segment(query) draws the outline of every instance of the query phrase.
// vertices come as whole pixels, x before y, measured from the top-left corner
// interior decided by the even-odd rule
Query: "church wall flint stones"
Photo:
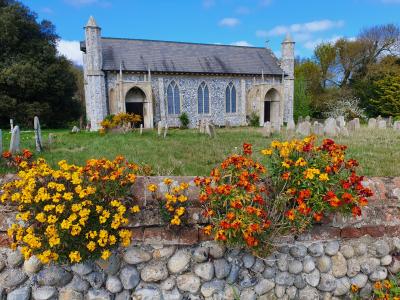
[[[106,115],[122,112],[134,112],[142,115],[145,128],[152,128],[159,120],[171,127],[180,126],[179,115],[184,112],[190,117],[190,127],[195,127],[201,119],[207,119],[218,125],[243,126],[253,112],[260,116],[260,125],[267,121],[281,124],[293,119],[294,59],[294,43],[288,36],[282,43],[282,58],[279,62],[269,49],[260,48],[157,41],[101,38],[101,30],[91,16],[85,28],[85,41],[80,44],[83,53],[87,118],[93,130],[98,130],[101,122]],[[227,88],[229,84],[233,85],[234,96],[228,100],[234,111],[227,110]],[[208,112],[199,113],[199,97],[208,103]],[[208,96],[199,96],[199,87],[204,82],[208,90]],[[173,94],[170,84],[178,88]]]

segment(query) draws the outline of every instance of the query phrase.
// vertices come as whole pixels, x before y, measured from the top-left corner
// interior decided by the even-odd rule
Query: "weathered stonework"
[[[143,103],[144,128],[153,128],[158,121],[173,127],[180,126],[179,115],[168,115],[167,110],[167,88],[171,81],[175,81],[179,89],[181,113],[186,112],[190,120],[190,127],[195,127],[202,118],[221,126],[228,124],[235,126],[242,126],[247,124],[247,119],[253,111],[260,116],[260,126],[264,125],[264,105],[266,101],[271,101],[270,121],[280,125],[293,118],[294,42],[287,39],[282,43],[282,58],[281,62],[282,74],[278,76],[265,74],[253,76],[237,74],[233,75],[225,74],[170,74],[143,72],[129,72],[124,70],[122,61],[120,70],[110,71],[102,71],[102,64],[101,31],[92,17],[85,28],[86,37],[85,41],[84,66],[85,90],[87,118],[90,122],[92,130],[98,130],[101,122],[107,114],[114,114],[126,111],[127,93],[134,88],[141,90],[145,96]],[[210,114],[199,114],[197,109],[198,89],[202,82],[206,83],[209,89],[210,109]],[[227,113],[225,108],[226,102],[225,95],[226,87],[232,82],[236,91],[236,113]],[[268,52],[273,53],[268,49],[264,50]]]

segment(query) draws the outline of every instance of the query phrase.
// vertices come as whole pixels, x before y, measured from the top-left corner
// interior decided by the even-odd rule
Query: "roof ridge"
[[[101,37],[101,39],[111,39],[118,40],[137,41],[141,41],[167,43],[186,44],[198,45],[211,46],[231,47],[248,48],[261,49],[270,50],[269,48],[252,46],[229,45],[225,44],[220,44],[200,43],[193,42],[173,41],[161,40],[147,39],[143,39],[125,38],[105,37]]]

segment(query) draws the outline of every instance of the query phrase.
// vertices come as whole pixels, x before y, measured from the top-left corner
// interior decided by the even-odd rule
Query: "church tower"
[[[107,107],[104,74],[102,70],[103,61],[102,57],[101,34],[101,28],[96,23],[95,19],[91,15],[85,27],[85,37],[86,51],[83,56],[84,67],[85,85],[86,111],[87,117],[87,121],[90,122],[91,130],[96,131],[100,128],[100,124],[101,122],[107,114]]]
[[[293,120],[293,114],[294,92],[294,51],[295,43],[291,37],[288,33],[282,43],[282,48],[281,67],[287,76],[285,76],[283,84],[284,84],[284,118],[283,117],[284,122],[289,122],[287,121]]]

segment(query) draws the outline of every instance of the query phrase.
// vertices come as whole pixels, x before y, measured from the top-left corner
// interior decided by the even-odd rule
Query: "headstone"
[[[51,146],[54,142],[56,138],[56,135],[52,133],[49,133],[48,138],[48,145]]]
[[[344,116],[338,116],[336,119],[337,125],[340,129],[341,128],[345,126],[346,125],[345,121]]]
[[[231,126],[230,121],[228,120],[225,121],[225,126],[226,128],[230,128]]]
[[[206,121],[205,124],[205,133],[209,136],[211,137],[211,134],[210,125],[208,121]]]
[[[356,130],[356,123],[354,118],[353,120],[349,121],[347,125],[348,131],[351,132],[355,132]]]
[[[158,136],[161,136],[162,132],[162,122],[160,121],[159,120],[157,124]]]
[[[76,126],[73,126],[72,131],[71,129],[71,133],[77,133],[81,130]]]
[[[303,122],[303,118],[304,117],[300,116],[299,115],[297,123],[299,124]]]
[[[164,128],[164,132],[163,137],[166,138],[168,130],[168,124],[166,124]]]
[[[381,115],[378,115],[377,120],[376,118],[377,122],[378,122],[382,120],[382,119]]]
[[[355,124],[355,129],[358,130],[360,129],[360,119],[359,118],[355,118],[353,119]]]
[[[215,132],[216,130],[215,131],[215,126],[213,124],[209,124],[209,130],[211,139],[212,138],[214,138],[216,134]]]
[[[387,123],[387,127],[390,127],[388,128],[392,127],[393,121],[393,117],[391,116],[389,116]]]
[[[9,151],[12,153],[16,153],[20,152],[20,130],[18,125],[16,126],[14,126],[11,135],[10,146]]]
[[[280,133],[281,129],[281,124],[277,122],[273,122],[272,125],[272,132],[275,133]]]
[[[262,132],[262,136],[265,137],[270,137],[272,135],[272,131],[271,124],[268,120],[266,123],[265,122],[263,128]]]
[[[10,129],[11,133],[14,127],[13,124],[13,119],[10,119],[10,125],[11,131]]]
[[[199,125],[199,132],[202,134],[206,133],[205,132],[205,121],[202,119],[201,118]]]
[[[42,142],[41,129],[39,119],[36,115],[34,118],[34,123],[35,141],[36,151],[39,152],[43,151],[42,150]]]
[[[337,125],[336,120],[333,118],[329,118],[325,120],[324,131],[324,133],[325,135],[334,137],[338,135],[339,133],[339,129]]]
[[[387,124],[386,121],[381,119],[381,121],[380,119],[377,123],[377,127],[380,129],[384,129],[387,128]]]
[[[347,128],[344,126],[342,127],[340,127],[339,130],[339,134],[342,136],[348,137],[349,136],[349,132]]]
[[[377,120],[374,118],[370,118],[368,121],[368,128],[376,128],[377,126]]]
[[[292,119],[288,121],[286,129],[287,129],[287,132],[294,132],[295,130],[295,124],[293,120]]]
[[[305,121],[303,122],[298,124],[298,129],[297,127],[296,133],[301,134],[299,135],[307,136],[311,134],[311,123],[309,121]]]
[[[396,130],[400,130],[400,121],[395,121],[393,125],[393,129]]]
[[[313,124],[312,129],[312,133],[318,136],[323,136],[324,134],[324,126],[320,123],[317,121],[316,120]]]
[[[140,135],[144,134],[143,133],[143,124],[140,124]]]
[[[310,116],[306,116],[305,119],[306,122],[310,122],[311,118],[310,120]]]

